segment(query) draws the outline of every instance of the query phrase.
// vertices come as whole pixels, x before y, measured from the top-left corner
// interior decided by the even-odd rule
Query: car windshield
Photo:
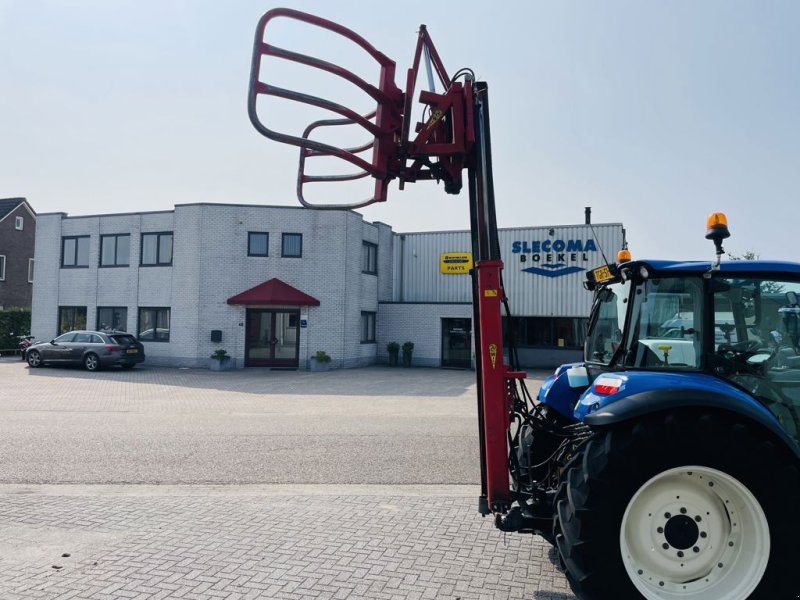
[[[585,346],[585,358],[586,362],[609,364],[622,341],[626,311],[630,287],[629,282],[620,282],[601,288],[595,296],[595,302],[590,319],[588,335]]]
[[[128,334],[116,334],[110,336],[113,341],[123,346],[128,346],[136,344],[136,339],[132,335]]]

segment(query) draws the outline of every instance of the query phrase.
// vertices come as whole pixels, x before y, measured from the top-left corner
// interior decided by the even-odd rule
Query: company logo
[[[559,277],[587,270],[586,266],[589,261],[590,253],[597,252],[596,242],[591,238],[586,240],[580,239],[548,239],[541,241],[514,241],[511,246],[512,254],[518,255],[520,264],[532,263],[531,266],[525,266],[522,271],[551,278]],[[555,236],[554,231],[550,229],[550,235]]]

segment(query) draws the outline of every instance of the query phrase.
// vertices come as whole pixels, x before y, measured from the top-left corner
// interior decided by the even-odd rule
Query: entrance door
[[[298,368],[299,340],[299,310],[247,309],[246,335],[245,366],[260,366]]]
[[[471,319],[467,318],[442,318],[442,342],[441,365],[444,368],[471,368]]]

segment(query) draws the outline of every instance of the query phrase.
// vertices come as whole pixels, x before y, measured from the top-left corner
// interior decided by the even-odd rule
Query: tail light
[[[598,395],[611,395],[618,392],[623,382],[620,379],[604,377],[599,377],[594,384],[594,393]]]
[[[105,348],[108,353],[116,352],[122,350],[122,347],[117,345],[105,345]]]

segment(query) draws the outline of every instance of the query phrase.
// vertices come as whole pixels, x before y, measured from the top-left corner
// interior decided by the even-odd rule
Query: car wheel
[[[28,363],[30,367],[35,368],[42,366],[41,356],[38,351],[32,350],[27,353],[26,358]]]
[[[99,370],[100,366],[100,362],[98,356],[93,353],[89,353],[84,357],[84,361],[83,363],[86,370],[90,371],[94,371]]]

